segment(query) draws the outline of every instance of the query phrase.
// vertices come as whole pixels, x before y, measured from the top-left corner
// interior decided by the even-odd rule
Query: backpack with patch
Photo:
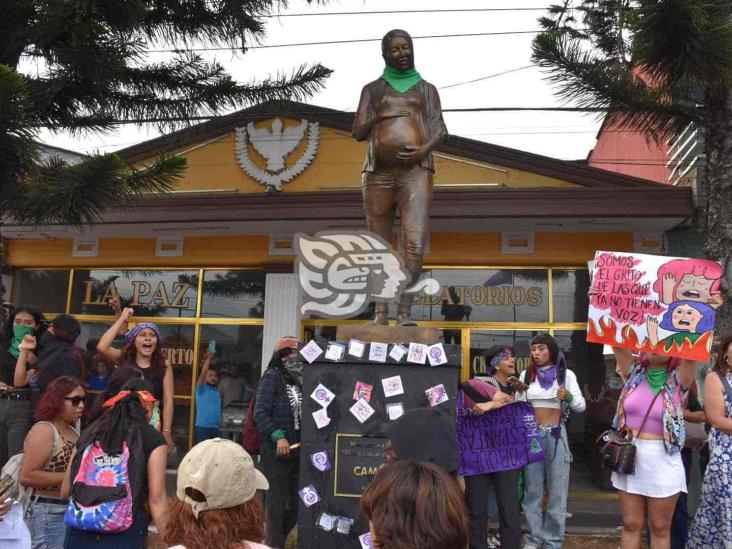
[[[79,463],[78,471],[73,480],[68,506],[64,518],[65,525],[84,531],[103,533],[116,533],[125,531],[130,528],[133,522],[133,500],[129,474],[130,451],[127,442],[123,442],[121,454],[107,454],[99,443],[95,441],[86,447]]]

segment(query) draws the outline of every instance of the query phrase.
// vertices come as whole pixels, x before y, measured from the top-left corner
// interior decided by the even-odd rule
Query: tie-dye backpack
[[[73,481],[69,502],[64,519],[66,525],[83,531],[103,533],[117,533],[129,529],[133,522],[133,501],[129,478],[129,465],[130,451],[125,441],[122,447],[122,454],[109,454],[104,451],[97,441],[85,448],[78,471]]]

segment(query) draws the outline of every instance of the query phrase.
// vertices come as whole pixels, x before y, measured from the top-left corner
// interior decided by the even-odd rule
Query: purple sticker
[[[358,539],[361,545],[362,549],[374,549],[372,538],[370,532],[367,532],[367,533],[360,535]]]
[[[309,508],[319,502],[320,498],[313,484],[306,486],[299,491],[298,494],[304,505]]]
[[[312,464],[317,469],[322,472],[331,470],[331,464],[328,455],[326,451],[322,451],[313,454],[310,456]]]

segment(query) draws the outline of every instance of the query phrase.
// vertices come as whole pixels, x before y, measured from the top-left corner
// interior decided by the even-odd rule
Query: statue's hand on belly
[[[413,115],[409,111],[397,108],[391,109],[380,115],[381,120],[375,129],[377,133],[375,145],[376,159],[378,164],[385,166],[402,166],[406,164],[415,163],[423,156],[421,152],[421,136],[419,127]]]

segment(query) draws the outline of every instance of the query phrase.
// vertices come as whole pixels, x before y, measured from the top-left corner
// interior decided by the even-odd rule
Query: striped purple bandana
[[[137,324],[130,330],[125,334],[125,341],[126,345],[128,345],[135,340],[135,339],[140,332],[145,329],[149,329],[153,331],[157,338],[159,344],[161,344],[163,339],[160,331],[156,324],[147,322],[143,322]]]

